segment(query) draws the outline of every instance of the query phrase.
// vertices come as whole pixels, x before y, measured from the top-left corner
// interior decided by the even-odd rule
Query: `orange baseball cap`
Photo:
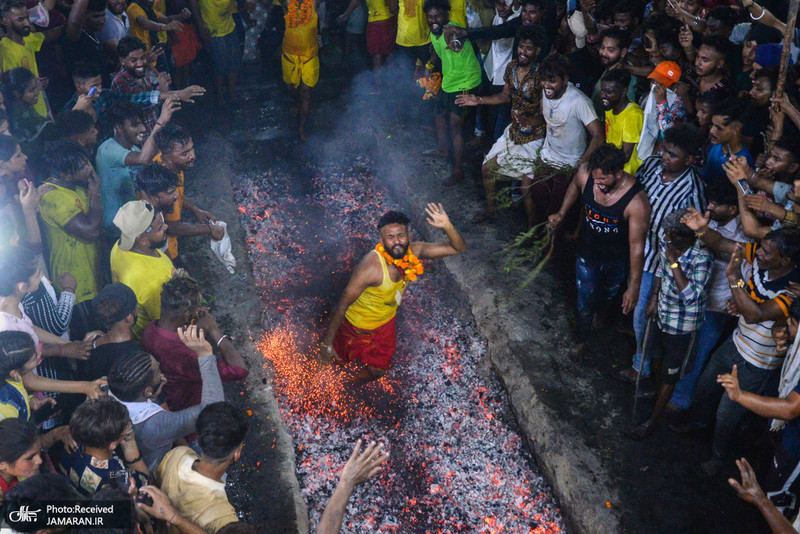
[[[672,61],[665,61],[658,64],[648,77],[655,80],[668,88],[679,81],[682,73],[678,64]]]

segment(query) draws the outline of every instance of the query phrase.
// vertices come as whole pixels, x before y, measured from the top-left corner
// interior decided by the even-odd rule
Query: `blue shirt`
[[[132,176],[138,166],[125,166],[125,160],[128,154],[133,151],[139,151],[138,147],[134,146],[130,149],[123,148],[113,137],[103,142],[98,149],[96,159],[97,173],[101,180],[100,191],[103,203],[103,222],[106,233],[112,236],[119,236],[119,231],[113,223],[113,219],[121,206],[128,202],[136,199]]]
[[[728,181],[722,166],[728,159],[723,153],[722,148],[723,144],[710,144],[703,172],[704,183],[708,184],[721,179]],[[747,147],[743,146],[741,150],[733,155],[745,157],[750,167],[754,167],[754,161]]]

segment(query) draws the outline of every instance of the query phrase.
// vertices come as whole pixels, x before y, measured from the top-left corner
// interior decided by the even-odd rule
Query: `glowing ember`
[[[285,422],[297,445],[297,473],[312,522],[315,526],[357,437],[383,440],[392,452],[388,466],[376,480],[358,487],[347,509],[346,532],[514,533],[562,533],[563,523],[550,489],[536,471],[515,426],[504,392],[485,361],[486,347],[441,263],[425,262],[425,275],[408,287],[398,319],[398,348],[389,374],[381,380],[355,388],[349,385],[346,371],[317,363],[315,346],[326,321],[324,310],[332,307],[354,264],[375,244],[374,221],[381,212],[393,207],[376,187],[365,159],[344,173],[334,168],[319,170],[308,186],[313,194],[296,199],[292,181],[299,177],[275,172],[240,178],[237,193],[257,283],[263,293],[265,335],[259,344]]]

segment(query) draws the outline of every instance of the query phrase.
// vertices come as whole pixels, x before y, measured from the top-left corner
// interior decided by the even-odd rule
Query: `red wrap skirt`
[[[346,318],[339,328],[335,337],[333,347],[340,358],[346,362],[356,360],[370,366],[386,370],[390,367],[391,359],[396,347],[395,316],[389,321],[376,329],[370,330],[356,328]]]

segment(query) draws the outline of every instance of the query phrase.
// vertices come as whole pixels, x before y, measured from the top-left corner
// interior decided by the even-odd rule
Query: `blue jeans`
[[[641,366],[642,376],[649,376],[651,372],[649,358],[642,362],[642,344],[647,323],[647,319],[645,313],[654,281],[655,277],[654,274],[644,271],[642,275],[638,301],[634,311],[633,324],[636,337],[637,349],[632,359],[633,368],[638,372]]]
[[[593,316],[599,309],[618,294],[620,288],[627,278],[628,270],[627,260],[618,259],[603,261],[592,260],[581,256],[576,256],[577,310],[576,339],[580,343],[585,343],[591,331]]]
[[[675,406],[681,409],[690,409],[696,384],[711,354],[713,348],[719,339],[728,320],[731,316],[723,312],[705,311],[704,320],[700,328],[697,341],[698,347],[693,368],[677,384],[670,402]]]

